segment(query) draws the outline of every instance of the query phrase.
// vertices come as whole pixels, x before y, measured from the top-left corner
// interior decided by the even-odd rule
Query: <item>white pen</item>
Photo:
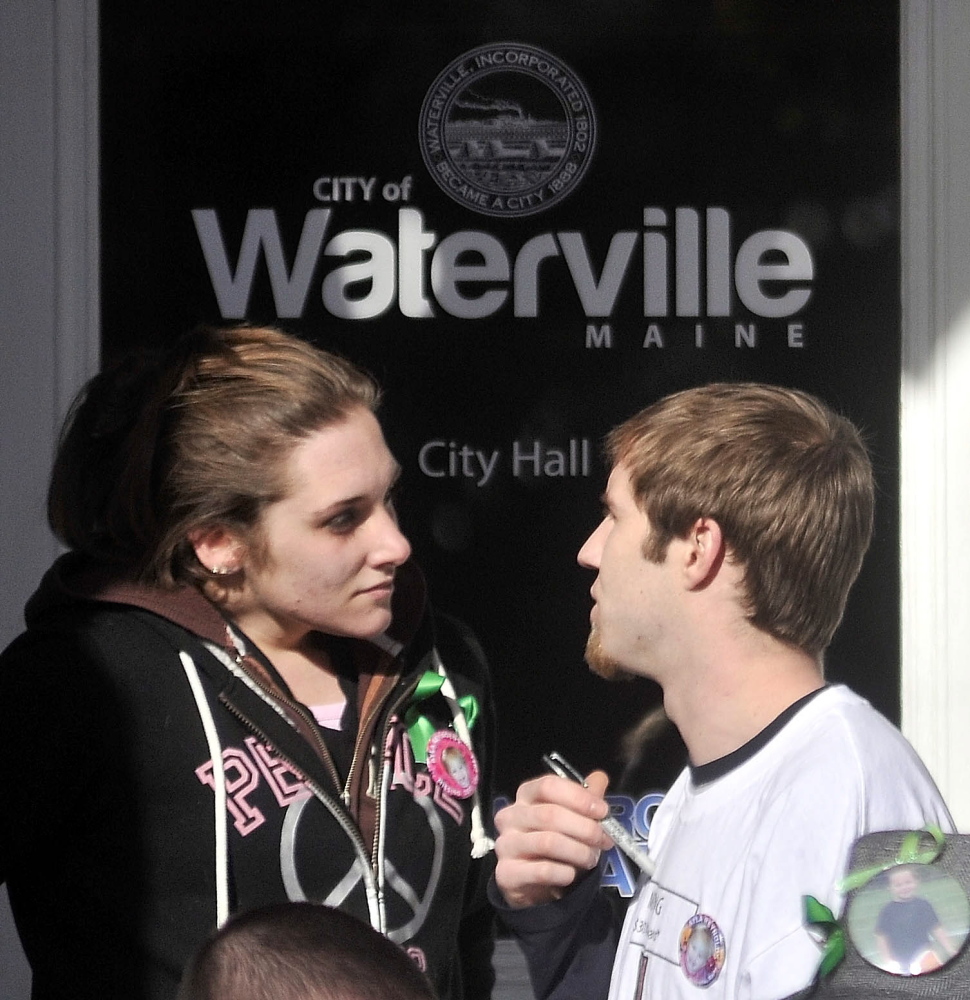
[[[622,825],[615,817],[609,815],[600,821],[601,825],[618,847],[648,876],[652,876],[656,865],[641,848],[639,843]],[[552,751],[542,756],[543,762],[551,771],[559,776],[588,787],[583,775],[558,752]]]

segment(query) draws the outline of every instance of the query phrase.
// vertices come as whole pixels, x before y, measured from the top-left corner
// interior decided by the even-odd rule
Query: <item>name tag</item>
[[[676,965],[680,965],[681,932],[687,923],[698,911],[698,904],[654,882],[649,882],[645,888],[633,919],[630,945],[642,950],[653,956]]]

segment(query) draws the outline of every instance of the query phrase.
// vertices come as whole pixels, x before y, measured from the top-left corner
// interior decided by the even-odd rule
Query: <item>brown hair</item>
[[[357,918],[328,906],[293,902],[267,906],[235,916],[202,947],[184,972],[177,1000],[377,1000],[435,1000],[429,981],[400,947]]]
[[[661,562],[673,537],[685,537],[698,517],[710,517],[720,525],[731,558],[743,568],[747,615],[751,623],[779,640],[817,656],[825,651],[842,617],[850,588],[857,575],[872,534],[874,491],[871,463],[859,433],[852,423],[806,393],[771,385],[717,383],[676,393],[641,411],[610,434],[606,444],[612,462],[630,470],[632,493],[653,529],[643,545],[646,558]]]
[[[284,496],[283,466],[293,447],[312,432],[342,419],[358,405],[374,411],[379,395],[374,380],[348,362],[276,329],[243,325],[224,328],[200,328],[163,354],[141,354],[124,360],[92,379],[79,395],[65,424],[52,474],[48,500],[49,521],[56,535],[67,545],[102,561],[121,565],[142,582],[165,587],[208,578],[186,537],[191,529],[217,524],[244,533],[257,526],[263,508]]]

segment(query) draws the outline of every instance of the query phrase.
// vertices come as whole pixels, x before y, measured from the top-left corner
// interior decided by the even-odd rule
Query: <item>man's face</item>
[[[584,544],[578,556],[580,565],[599,571],[590,591],[594,601],[590,617],[591,631],[586,653],[587,661],[594,672],[609,679],[625,674],[643,675],[657,679],[664,657],[658,654],[669,644],[674,616],[671,608],[672,572],[667,560],[659,564],[648,561],[643,554],[643,544],[651,529],[647,516],[637,505],[632,494],[628,470],[622,464],[614,467],[604,496],[606,511],[603,521]]]

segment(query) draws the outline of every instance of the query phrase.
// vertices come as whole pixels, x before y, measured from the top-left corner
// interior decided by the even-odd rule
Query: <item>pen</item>
[[[648,876],[652,876],[655,868],[654,862],[640,848],[639,844],[614,816],[608,816],[600,821],[601,825],[618,847]],[[542,756],[543,762],[549,770],[562,777],[588,787],[583,775],[558,752],[552,751]]]

